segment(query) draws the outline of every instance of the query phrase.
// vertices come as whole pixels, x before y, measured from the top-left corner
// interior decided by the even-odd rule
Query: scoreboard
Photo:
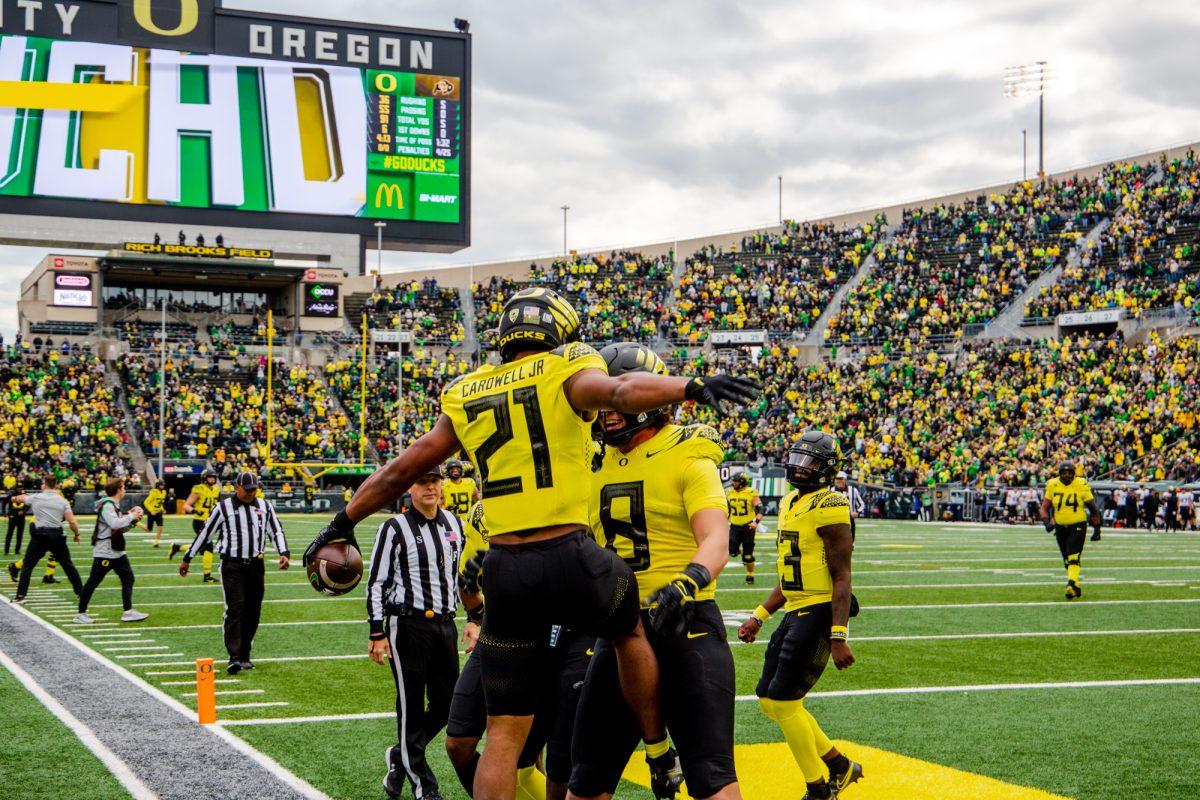
[[[216,0],[81,0],[57,4],[0,0],[0,213],[358,234],[374,242],[377,220],[386,221],[385,246],[451,250],[469,245],[470,173],[470,38],[466,34],[324,21],[219,8]]]

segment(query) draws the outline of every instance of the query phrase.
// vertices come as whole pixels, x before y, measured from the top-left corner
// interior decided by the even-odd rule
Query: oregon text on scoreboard
[[[0,0],[0,212],[158,222],[179,219],[181,209],[195,223],[375,235],[374,220],[387,220],[386,237],[395,242],[461,247],[469,244],[469,103],[470,39],[464,34],[367,25],[350,25],[219,8],[210,0]]]

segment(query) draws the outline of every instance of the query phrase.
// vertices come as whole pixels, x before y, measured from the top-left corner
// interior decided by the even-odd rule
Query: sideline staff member
[[[82,581],[72,561],[63,528],[64,521],[72,528],[75,540],[79,540],[79,527],[69,503],[57,489],[57,479],[52,473],[43,477],[43,491],[39,493],[16,495],[11,498],[13,502],[25,502],[34,515],[34,522],[28,547],[21,570],[14,602],[22,602],[25,598],[31,574],[43,555],[50,553],[53,559],[60,563],[77,596],[82,592]]]
[[[124,478],[113,478],[107,481],[104,489],[106,496],[98,505],[95,530],[92,538],[93,558],[90,574],[79,599],[78,613],[73,622],[79,624],[92,624],[93,620],[87,611],[92,595],[110,571],[116,572],[121,584],[124,613],[120,618],[122,622],[134,622],[146,619],[148,615],[132,608],[134,577],[125,549],[124,533],[141,519],[143,512],[142,507],[134,507],[130,513],[122,515],[118,510],[125,493]]]
[[[452,694],[459,674],[456,624],[458,561],[464,535],[460,519],[440,507],[442,480],[440,472],[431,469],[410,488],[413,508],[382,523],[371,558],[367,591],[371,659],[380,664],[390,661],[396,684],[397,744],[387,750],[388,771],[383,786],[390,797],[399,797],[406,779],[411,783],[415,800],[440,800],[439,784],[424,755],[427,745],[447,723]],[[422,712],[428,692],[429,706]]]
[[[279,554],[278,568],[283,571],[289,568],[289,553],[284,533],[271,504],[257,496],[258,480],[253,472],[245,471],[239,474],[235,482],[235,496],[220,500],[184,556],[179,568],[180,575],[186,578],[192,558],[211,544],[218,531],[222,534],[214,548],[221,558],[222,589],[225,603],[224,626],[224,643],[229,656],[227,671],[230,675],[253,668],[250,656],[253,639],[259,624],[265,588],[264,554],[268,535]]]

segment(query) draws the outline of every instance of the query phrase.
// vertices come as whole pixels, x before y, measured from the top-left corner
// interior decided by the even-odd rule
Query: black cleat
[[[243,671],[246,671],[254,669],[254,665],[248,658],[239,662]]]
[[[168,560],[173,560],[176,555],[184,549],[183,546],[177,543],[171,543],[168,552]]]
[[[1080,585],[1075,580],[1069,580],[1066,585],[1065,590],[1065,597],[1069,600],[1081,597],[1082,593]]]
[[[214,583],[217,581],[211,573],[205,573],[202,580],[202,583]]]
[[[863,770],[862,765],[851,760],[849,763],[849,767],[846,771],[839,773],[831,772],[829,782],[832,791],[831,792],[833,798],[839,798],[845,789],[863,777]]]
[[[1090,537],[1090,541],[1101,541],[1101,535],[1099,531],[1095,531]]]
[[[394,746],[388,748],[385,752],[385,763],[387,767],[387,772],[383,779],[383,787],[390,798],[399,798],[404,787],[404,779],[401,772],[396,768],[400,758],[399,748]]]
[[[657,758],[646,757],[650,772],[651,788],[654,795],[658,800],[663,800],[674,798],[683,783],[683,775],[677,752],[672,746],[666,753]]]
[[[755,576],[748,573],[745,577],[745,582],[750,585],[754,584],[755,580]]]
[[[226,669],[228,675],[235,675],[241,672],[243,668],[241,662],[233,661],[228,663]]]
[[[7,569],[10,576],[11,581],[15,583],[19,581],[20,570],[17,568],[15,563],[11,562],[7,565]]]
[[[55,584],[61,582],[52,575],[47,575],[42,578],[42,584]]]

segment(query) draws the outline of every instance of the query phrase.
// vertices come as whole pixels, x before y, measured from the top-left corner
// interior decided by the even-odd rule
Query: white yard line
[[[369,658],[366,652],[356,654],[305,656],[288,656],[260,658],[256,657],[253,660],[255,664],[276,662],[283,663],[305,662],[339,660],[360,660]],[[145,664],[131,664],[130,667],[159,666],[180,666],[194,664],[194,661],[180,661],[178,662],[164,662]]]
[[[998,691],[1045,689],[1114,688],[1125,687],[1187,685],[1200,684],[1200,677],[1183,678],[1113,680],[1091,681],[970,685],[950,686],[904,687],[820,692],[810,692],[806,698],[836,698],[887,695],[948,693],[964,693]],[[758,701],[755,695],[743,695],[736,698],[739,702]]]
[[[17,610],[82,653],[134,684],[153,697],[190,720],[195,720],[195,710],[186,706],[160,689],[88,646],[68,633],[52,625],[31,612],[16,605]],[[210,726],[210,730],[228,744],[273,774],[280,780],[310,800],[331,800],[328,796],[284,767],[275,760],[255,748],[243,739],[217,726]],[[0,598],[0,602],[11,602],[4,598]]]
[[[262,689],[243,689],[221,690],[217,689],[214,693],[218,696],[239,695],[262,694],[266,691]],[[181,693],[181,696],[190,697],[196,697],[198,692]]]
[[[1200,633],[1200,628],[1146,628],[1122,630],[1084,630],[971,633],[898,635],[878,636],[853,636],[854,643],[871,642],[922,641],[1027,638],[1087,636],[1133,636],[1162,635],[1184,635]],[[766,644],[768,640],[761,637],[751,644]]]
[[[284,701],[265,701],[259,702],[227,704],[216,704],[216,709],[221,710],[258,707],[284,707],[290,704]]]
[[[167,686],[195,686],[196,680],[184,680],[182,681],[163,681],[158,685]],[[214,679],[215,684],[241,683],[241,679],[231,678],[225,679]],[[149,674],[181,674],[177,672],[172,673],[146,673]]]
[[[134,654],[126,654],[113,656],[117,659],[139,659],[162,658],[183,657],[183,653],[138,653]]]
[[[870,605],[865,608],[871,612],[880,611],[897,611],[986,608],[1011,607],[1050,607],[1058,609],[1085,609],[1091,607],[1114,605],[1173,604],[1187,604],[1200,603],[1200,598],[1165,598],[1163,599],[1088,600],[1077,603],[1068,603],[1061,600],[1055,601],[982,602],[976,603],[910,604]],[[722,609],[723,614],[750,616],[752,609]]]
[[[135,800],[158,800],[158,796],[140,780],[130,767],[110,750],[95,734],[92,730],[62,705],[6,654],[0,651],[0,662],[30,693],[74,734],[102,763]]]
[[[101,648],[106,652],[115,652],[140,650],[144,651],[151,650],[168,650],[170,646],[148,645],[137,645],[135,646],[105,647]],[[93,644],[98,644],[98,642],[93,642]]]

